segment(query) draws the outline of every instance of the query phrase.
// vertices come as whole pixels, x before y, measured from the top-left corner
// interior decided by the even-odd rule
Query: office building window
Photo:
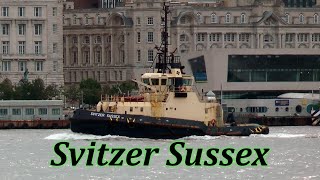
[[[34,34],[37,35],[41,35],[42,33],[42,24],[35,24],[34,27]]]
[[[320,33],[314,33],[316,34],[312,34],[312,42],[320,42]]]
[[[243,12],[240,17],[240,22],[241,24],[246,23],[246,16]]]
[[[9,50],[10,44],[9,46],[9,41],[2,41],[2,53],[5,54],[9,54]]]
[[[18,64],[19,71],[22,72],[26,71],[27,66],[27,62],[25,61],[19,61]]]
[[[141,60],[141,50],[137,50],[137,61],[140,62]]]
[[[319,18],[318,14],[314,14],[313,19],[314,24],[319,24]]]
[[[234,33],[228,33],[224,35],[224,41],[227,42],[234,42],[235,40],[235,38],[236,34]]]
[[[90,61],[90,52],[88,51],[84,51],[83,53],[83,57],[84,63],[89,63]]]
[[[152,50],[148,50],[148,55],[147,53],[148,59],[149,62],[153,62],[154,55],[154,51]]]
[[[18,24],[18,35],[25,35],[26,29],[26,25],[24,24]]]
[[[239,34],[239,41],[242,42],[249,42],[249,40],[250,34],[248,33],[243,33]]]
[[[2,12],[1,10],[2,14],[3,17],[8,17],[9,15],[9,7],[3,7],[1,8]]]
[[[215,13],[211,14],[211,23],[217,23],[217,17]]]
[[[150,43],[154,42],[153,32],[148,32],[147,40],[149,40],[146,42]]]
[[[5,72],[11,71],[11,61],[7,61],[6,60],[2,61],[2,71],[7,71]]]
[[[101,63],[101,59],[102,59],[101,55],[101,51],[100,50],[96,50],[98,51],[95,51],[95,62],[97,63]]]
[[[57,24],[53,24],[52,29],[53,33],[56,33],[57,31]]]
[[[137,17],[137,25],[141,25],[141,21],[140,17]]]
[[[40,41],[35,41],[34,47],[35,53],[36,54],[41,54],[42,52],[42,42]]]
[[[37,72],[43,71],[43,61],[36,61],[35,64],[36,68],[35,66],[35,69]]]
[[[209,41],[218,42],[220,41],[220,34],[218,33],[211,33],[209,36]]]
[[[294,36],[296,34],[291,33],[287,33],[285,36],[285,42],[293,42]]]
[[[9,24],[2,24],[2,35],[9,35]]]
[[[137,32],[137,43],[140,43],[141,41],[141,32]]]
[[[21,54],[25,54],[25,43],[26,45],[25,41],[18,41],[18,53]]]
[[[37,17],[41,17],[42,15],[42,8],[40,7],[34,7],[34,16]]]
[[[52,14],[53,16],[57,16],[57,7],[53,7],[52,10]]]
[[[77,44],[78,43],[78,39],[75,35],[73,38],[72,36],[72,42],[73,44]]]
[[[308,42],[308,34],[306,33],[300,33],[302,34],[298,34],[298,42]]]
[[[153,17],[148,17],[147,20],[147,25],[153,25],[154,21],[153,23]]]
[[[302,24],[304,23],[304,16],[305,15],[301,14],[299,16],[299,23]]]
[[[18,7],[18,16],[20,17],[24,17],[25,15],[25,7]]]
[[[58,68],[58,61],[53,61],[53,71],[56,72],[57,72]]]
[[[197,36],[197,41],[200,42],[201,42],[205,41],[206,37],[206,34],[204,33],[198,33]]]
[[[227,13],[225,17],[225,23],[231,23],[231,14],[229,13]]]

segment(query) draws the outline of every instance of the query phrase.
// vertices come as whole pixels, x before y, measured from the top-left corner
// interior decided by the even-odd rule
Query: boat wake
[[[250,136],[256,137],[271,138],[320,138],[320,135],[318,134],[295,134],[279,133],[270,133],[272,134],[264,135],[260,135],[254,134]]]
[[[60,133],[58,134],[53,134],[46,137],[43,139],[54,140],[97,140],[114,139],[129,139],[128,137],[116,136],[109,135],[103,136],[90,135],[86,134],[72,133]]]

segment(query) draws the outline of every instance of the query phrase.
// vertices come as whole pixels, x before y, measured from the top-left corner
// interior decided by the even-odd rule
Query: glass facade
[[[320,81],[320,56],[316,55],[229,55],[228,60],[228,82],[311,82]]]
[[[207,80],[206,67],[205,63],[204,56],[199,56],[201,57],[192,58],[194,59],[189,59],[189,63],[194,77],[196,82],[206,82]]]

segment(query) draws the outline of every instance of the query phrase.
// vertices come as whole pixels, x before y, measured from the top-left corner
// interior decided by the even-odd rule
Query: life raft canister
[[[216,121],[217,120],[213,119],[209,122],[209,126],[214,126],[216,122]]]
[[[184,86],[179,86],[179,91],[181,92],[185,92],[186,91],[186,87]]]

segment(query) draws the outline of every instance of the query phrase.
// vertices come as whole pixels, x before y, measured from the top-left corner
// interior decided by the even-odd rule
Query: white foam
[[[121,136],[110,136],[112,135],[100,136],[92,135],[76,133],[60,133],[58,134],[54,134],[50,135],[47,137],[45,137],[45,139],[54,140],[94,140],[107,139],[114,138],[118,138]],[[123,138],[122,136],[121,138]]]
[[[274,133],[265,135],[260,135],[254,134],[250,136],[257,137],[272,138],[294,138],[305,137],[308,135],[306,134],[294,134],[278,133]]]

